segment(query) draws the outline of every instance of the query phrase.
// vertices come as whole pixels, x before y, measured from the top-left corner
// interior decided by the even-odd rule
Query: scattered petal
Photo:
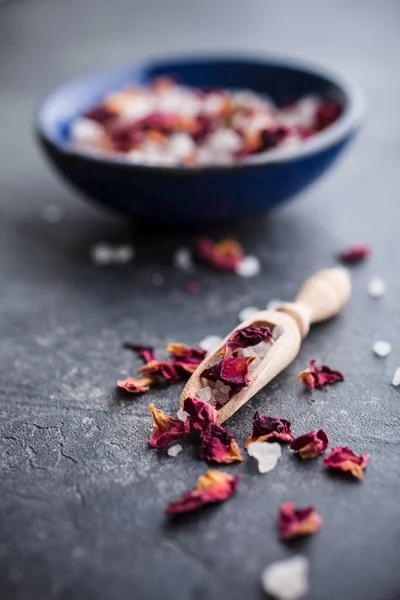
[[[316,364],[316,360],[312,360],[310,363],[310,367],[298,374],[298,377],[306,387],[311,388],[321,389],[342,381],[344,380],[344,376],[340,371],[334,370],[324,364],[319,369]]]
[[[267,303],[266,310],[270,310],[273,311],[280,307],[281,306],[286,303],[284,300],[274,299],[272,299]]]
[[[187,373],[192,374],[201,363],[206,355],[206,351],[202,349],[193,348],[180,343],[169,343],[166,348],[170,355],[173,365],[180,371]]]
[[[200,288],[200,286],[199,282],[195,281],[190,281],[186,283],[186,289],[188,292],[193,294],[198,292]]]
[[[248,448],[251,443],[256,442],[263,442],[273,440],[278,440],[282,442],[291,442],[293,439],[293,435],[291,429],[291,424],[288,420],[280,418],[275,418],[267,416],[262,416],[257,410],[253,418],[253,428],[250,436],[245,443],[245,448]]]
[[[175,267],[179,270],[186,272],[192,272],[194,267],[193,266],[193,262],[192,255],[189,249],[183,247],[176,250],[173,256],[173,263]]]
[[[200,508],[207,504],[225,501],[233,495],[240,480],[239,476],[234,477],[226,473],[215,470],[209,470],[199,478],[193,491],[188,491],[179,499],[169,504],[166,510],[166,514],[179,514],[189,512]]]
[[[399,367],[395,370],[392,381],[392,385],[397,387],[398,386],[400,385],[400,367]]]
[[[309,559],[301,554],[290,558],[274,562],[267,566],[262,575],[262,583],[265,593],[271,595],[277,600],[299,600],[306,595],[309,589],[309,585],[308,581],[309,575]]]
[[[338,254],[338,259],[344,263],[355,264],[361,262],[367,258],[372,252],[372,248],[370,244],[362,243],[358,244],[354,244],[343,250]]]
[[[229,357],[223,360],[211,367],[205,370],[201,373],[201,377],[213,382],[220,381],[231,387],[231,392],[227,399],[238,393],[249,383],[249,367],[255,358],[255,356],[251,356],[249,357]],[[217,409],[221,407],[221,405],[217,405]]]
[[[373,344],[373,353],[382,358],[388,356],[391,351],[391,344],[385,341],[378,341]]]
[[[281,539],[286,540],[292,539],[300,536],[313,534],[319,530],[322,524],[322,520],[313,506],[302,508],[295,508],[294,502],[288,502],[280,506],[278,514],[278,527]]]
[[[41,212],[42,219],[46,222],[50,224],[55,224],[61,221],[64,217],[64,211],[61,207],[57,205],[51,204],[44,206]]]
[[[134,250],[132,246],[126,245],[118,245],[114,246],[101,242],[94,245],[90,250],[91,261],[98,266],[121,265],[130,262],[134,257]]]
[[[157,377],[171,383],[178,381],[180,378],[175,366],[165,361],[152,360],[139,369],[140,372]]]
[[[222,341],[222,337],[217,335],[209,335],[199,342],[199,347],[209,353],[213,351],[219,346]]]
[[[259,259],[257,257],[250,255],[246,256],[236,265],[235,270],[236,274],[242,277],[252,277],[257,275],[260,273],[261,267]]]
[[[143,360],[144,364],[148,363],[155,360],[155,352],[153,347],[139,344],[135,344],[131,342],[127,341],[123,344],[123,348],[131,350],[137,353],[139,357]]]
[[[247,446],[248,454],[257,460],[258,464],[258,469],[260,473],[267,473],[274,469],[278,461],[282,454],[281,446],[278,443],[274,442],[266,444],[260,441],[256,441],[248,444]]]
[[[343,471],[348,471],[355,477],[359,479],[363,479],[363,472],[367,465],[370,457],[368,453],[363,453],[358,457],[348,446],[338,446],[333,448],[329,454],[324,459],[323,463],[325,466]]]
[[[201,440],[200,457],[208,461],[226,464],[229,464],[236,461],[243,461],[240,451],[232,435],[224,426],[214,423],[201,433]]]
[[[211,265],[220,270],[226,270],[233,271],[236,267],[244,258],[244,253],[242,248],[236,240],[229,238],[217,243],[205,238],[202,238],[197,241],[197,251],[200,258]]]
[[[246,306],[248,307],[245,307],[240,311],[238,317],[240,322],[245,321],[250,318],[259,311],[259,309],[255,307],[251,306]]]
[[[153,404],[149,404],[149,408],[153,418],[153,430],[149,442],[152,447],[158,448],[162,448],[174,439],[181,438],[187,435],[190,430],[190,422],[189,420],[185,422],[179,419],[176,419],[167,415],[161,410],[157,409]]]
[[[302,459],[310,459],[315,458],[325,452],[328,446],[329,442],[327,435],[323,429],[317,430],[313,430],[294,439],[290,445],[290,449],[297,452]]]
[[[384,296],[386,292],[386,285],[383,279],[379,277],[375,277],[368,282],[367,289],[369,295],[375,298],[380,298]]]
[[[200,431],[204,431],[212,424],[218,423],[219,418],[218,411],[213,408],[210,404],[198,398],[193,398],[189,397],[184,400],[183,407],[184,411],[189,415],[191,426],[194,430]]]
[[[135,394],[147,392],[152,384],[156,382],[156,378],[151,376],[146,376],[134,378],[135,377],[129,377],[123,380],[117,381],[117,387],[129,393]]]
[[[172,446],[167,450],[167,454],[172,457],[176,457],[182,450],[182,446],[179,444],[177,444]]]
[[[240,348],[246,348],[255,346],[262,342],[268,341],[272,339],[272,332],[269,327],[251,325],[247,327],[233,332],[226,344],[226,351],[225,356],[228,356]]]

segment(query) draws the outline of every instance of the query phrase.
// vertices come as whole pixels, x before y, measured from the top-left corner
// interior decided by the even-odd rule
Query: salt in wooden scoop
[[[275,311],[259,311],[243,322],[221,342],[217,349],[207,356],[194,372],[185,386],[179,401],[181,408],[186,397],[196,397],[199,390],[210,383],[200,377],[204,370],[223,359],[225,344],[234,332],[252,325],[259,327],[266,326],[272,330],[274,340],[272,346],[254,369],[249,376],[250,381],[243,389],[232,397],[219,411],[220,424],[230,417],[262,388],[289,365],[297,355],[300,349],[302,339],[307,335],[311,324],[326,320],[336,315],[349,299],[351,292],[351,281],[348,273],[345,269],[337,268],[321,270],[304,282],[293,302],[284,304]]]

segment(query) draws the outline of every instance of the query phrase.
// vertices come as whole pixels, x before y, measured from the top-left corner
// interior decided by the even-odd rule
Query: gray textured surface
[[[0,10],[1,137],[0,188],[1,225],[0,234],[0,435],[0,555],[1,597],[18,600],[78,599],[195,600],[261,598],[259,576],[266,563],[302,551],[311,559],[311,600],[395,600],[399,598],[400,396],[389,383],[400,356],[399,278],[399,130],[398,109],[399,5],[397,1],[266,1],[142,2],[94,0],[29,0],[4,3]],[[170,267],[170,257],[180,238],[139,231],[84,204],[56,180],[44,164],[32,140],[30,127],[33,111],[41,97],[55,85],[86,70],[152,53],[187,50],[222,49],[288,52],[323,61],[358,78],[369,96],[369,123],[339,168],[305,197],[262,220],[234,230],[249,251],[262,259],[263,275],[249,281],[199,268],[200,294],[191,296],[184,292],[186,277]],[[164,505],[191,485],[205,468],[189,444],[175,460],[146,446],[151,425],[147,409],[148,400],[168,411],[175,410],[180,386],[155,391],[130,403],[117,401],[113,389],[117,377],[134,373],[138,362],[119,346],[126,337],[162,347],[168,339],[194,344],[208,333],[224,333],[235,325],[239,308],[248,305],[264,306],[269,297],[290,297],[302,279],[317,268],[332,264],[335,251],[348,241],[369,240],[376,246],[372,260],[354,271],[354,298],[339,320],[313,330],[296,362],[229,423],[239,442],[246,438],[254,409],[291,419],[296,433],[323,426],[334,443],[348,443],[358,451],[369,451],[373,457],[362,484],[327,476],[320,462],[299,463],[286,452],[275,471],[261,477],[249,462],[229,470],[244,476],[237,495],[230,502],[170,526],[163,517]],[[284,546],[276,540],[275,517],[278,504],[289,499],[301,504],[316,503],[325,521],[321,534],[294,546]],[[346,382],[324,393],[304,394],[294,375],[315,356],[345,371]],[[86,260],[89,246],[100,239],[135,242],[138,257],[131,266],[109,270],[96,269]],[[364,288],[369,278],[377,273],[388,281],[388,295],[378,302],[368,297]],[[44,223],[39,216],[42,206],[56,202],[66,209],[66,219],[55,226]],[[383,361],[371,355],[373,340],[386,339],[393,343],[393,353]],[[155,271],[166,276],[161,289],[151,283]]]

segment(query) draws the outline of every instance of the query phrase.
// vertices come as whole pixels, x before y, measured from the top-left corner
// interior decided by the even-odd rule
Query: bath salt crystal
[[[179,444],[175,444],[177,445],[172,446],[167,450],[167,454],[172,457],[176,457],[181,451],[182,450],[182,446]]]
[[[274,469],[282,453],[280,444],[275,442],[270,443],[268,442],[256,442],[249,443],[248,450],[248,454],[257,460],[258,464],[258,469],[260,473],[267,473]]]
[[[272,299],[267,303],[266,310],[270,310],[273,311],[275,310],[284,304],[285,304],[285,301],[284,300],[276,299]]]
[[[241,349],[241,352],[242,356],[247,356],[245,357],[254,356],[254,354],[255,354],[252,348],[253,347],[247,347],[249,348],[245,348]]]
[[[220,388],[221,395],[222,394],[230,394],[228,393],[232,390],[231,389],[229,385],[225,385],[223,384]]]
[[[171,136],[164,151],[169,153],[178,159],[183,159],[191,154],[196,151],[196,146],[192,138],[188,134],[184,133],[177,133]]]
[[[176,414],[178,419],[184,422],[186,422],[189,416],[189,415],[186,411],[185,412],[181,406],[177,412]]]
[[[373,344],[373,352],[378,356],[383,358],[384,357],[388,356],[391,350],[391,344],[385,341],[378,341]]]
[[[196,396],[202,400],[206,402],[208,402],[211,400],[212,392],[211,388],[208,386],[203,388],[202,388],[197,392]]]
[[[239,313],[238,317],[240,321],[244,321],[250,318],[256,313],[260,310],[256,307],[250,306],[246,307],[244,307]]]
[[[228,153],[232,154],[240,149],[242,145],[242,140],[241,136],[234,131],[230,129],[224,129],[220,128],[208,137],[208,147],[212,149],[215,153]]]
[[[399,386],[400,384],[400,367],[398,367],[395,371],[393,376],[392,383],[393,386]]]
[[[235,268],[235,272],[240,276],[245,277],[251,277],[255,276],[259,274],[261,268],[260,263],[257,257],[250,255],[245,257],[242,261],[239,262]]]
[[[309,589],[309,561],[307,557],[302,555],[297,555],[290,558],[274,562],[266,567],[261,576],[262,584],[265,593],[270,595],[277,600],[299,600],[305,596]]]
[[[160,274],[156,273],[155,273],[152,278],[153,284],[157,286],[159,286],[163,285],[164,281],[164,276]]]
[[[379,298],[383,297],[386,292],[386,285],[382,278],[378,277],[377,277],[370,280],[367,286],[367,290],[370,296],[374,297],[375,298]]]
[[[176,268],[182,271],[187,272],[193,272],[193,264],[192,255],[189,249],[182,247],[175,251],[173,258],[173,263]]]
[[[205,350],[209,353],[216,349],[220,344],[222,341],[222,337],[221,337],[217,335],[209,335],[204,338],[204,339],[200,341],[199,346],[201,349]]]
[[[41,212],[42,219],[46,222],[52,224],[58,223],[63,219],[64,215],[64,211],[61,207],[56,205],[51,204],[44,207]]]
[[[127,99],[121,104],[120,111],[120,117],[124,120],[128,121],[133,120],[131,121],[142,119],[149,115],[153,112],[154,108],[154,101],[148,93],[144,95],[138,95],[132,98]]]
[[[132,246],[128,245],[113,246],[103,242],[94,245],[90,250],[90,256],[93,263],[98,266],[119,265],[129,263],[134,257],[134,250]]]
[[[74,141],[74,142],[85,148],[96,147],[104,140],[104,131],[101,125],[92,120],[84,118],[80,118],[72,124],[71,135]]]
[[[220,112],[222,108],[225,101],[224,97],[218,93],[209,93],[204,99],[202,105],[202,112],[207,115],[213,115]]]

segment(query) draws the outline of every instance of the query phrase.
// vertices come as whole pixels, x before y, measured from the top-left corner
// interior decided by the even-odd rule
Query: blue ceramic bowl
[[[294,60],[221,58],[207,57],[154,62],[108,70],[81,78],[58,89],[47,98],[39,110],[36,125],[38,137],[46,153],[59,172],[79,191],[109,207],[135,217],[191,224],[227,221],[262,212],[296,195],[320,176],[336,159],[360,127],[365,111],[364,96],[356,84],[324,69],[306,65]],[[149,166],[132,164],[118,158],[91,155],[71,148],[68,142],[71,122],[80,114],[111,91],[118,90],[131,83],[145,83],[160,75],[174,75],[181,83],[196,86],[211,86],[246,89],[269,95],[278,105],[292,98],[315,93],[339,101],[343,108],[341,116],[328,128],[305,141],[295,149],[279,149],[245,159],[238,164],[192,167]]]

